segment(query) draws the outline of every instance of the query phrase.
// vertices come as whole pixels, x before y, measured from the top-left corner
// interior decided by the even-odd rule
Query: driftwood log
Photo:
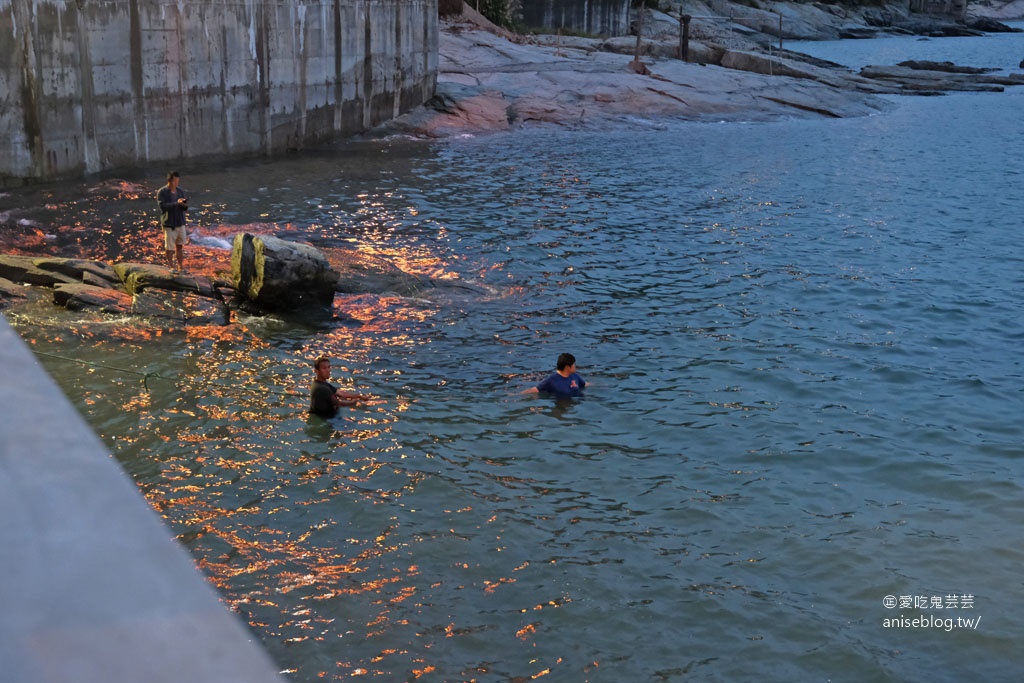
[[[286,312],[299,308],[332,305],[339,276],[320,251],[309,245],[282,240],[277,237],[240,233],[235,236],[232,255],[232,273],[233,283],[238,293],[266,310]]]

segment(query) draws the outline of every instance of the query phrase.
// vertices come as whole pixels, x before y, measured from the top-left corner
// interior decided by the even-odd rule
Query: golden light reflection
[[[387,245],[376,245],[364,243],[359,243],[356,248],[362,254],[379,259],[383,259],[406,273],[427,277],[437,280],[454,280],[459,278],[459,273],[449,270],[450,264],[443,259],[426,248],[415,251],[407,247],[402,247]]]
[[[484,590],[485,594],[493,594],[500,585],[515,583],[517,579],[501,577],[496,581],[485,580],[484,583],[485,587]]]
[[[525,640],[530,637],[537,633],[537,623],[532,623],[534,624],[529,624],[520,629],[516,633],[516,637],[521,640]]]
[[[152,405],[151,396],[148,391],[143,391],[128,399],[121,407],[124,412],[128,413],[141,411],[150,409]]]
[[[414,304],[400,297],[362,294],[356,295],[339,294],[335,298],[335,310],[343,313],[360,322],[359,332],[360,336],[372,333],[384,335],[389,346],[408,346],[412,339],[399,331],[411,322],[424,322],[436,315],[437,307],[424,307],[422,303]]]
[[[162,377],[148,377],[148,391],[134,377],[127,398],[116,398],[117,420],[136,423],[117,436],[117,448],[136,460],[130,465],[146,497],[198,559],[197,563],[232,608],[269,639],[297,651],[316,647],[319,641],[346,637],[346,623],[362,638],[387,637],[419,627],[411,616],[448,588],[446,574],[420,578],[421,568],[406,561],[410,533],[398,533],[398,521],[347,527],[346,512],[360,509],[376,521],[403,500],[427,476],[396,467],[395,461],[407,457],[396,444],[384,443],[393,424],[412,406],[410,401],[391,397],[345,414],[329,435],[331,452],[293,423],[307,402],[310,358],[325,352],[339,359],[337,382],[362,389],[402,373],[401,369],[366,371],[385,346],[406,348],[426,342],[417,329],[437,315],[438,304],[396,296],[339,295],[334,302],[339,319],[350,316],[354,324],[319,330],[294,344],[283,361],[279,341],[255,324],[147,328],[130,319],[113,324],[84,323],[49,340],[52,344],[84,341],[129,355],[153,354],[152,348],[172,348]],[[56,245],[41,231],[25,235],[26,240],[75,257],[163,262],[162,246],[151,231],[151,210],[125,213],[124,230],[99,231],[83,223],[66,227]],[[457,280],[454,261],[412,241],[399,248],[387,244],[401,219],[383,218],[378,242],[360,245],[356,250],[370,261],[387,263],[412,275],[439,280]],[[186,253],[188,269],[209,277],[224,275],[230,254],[222,245],[240,228],[209,224],[213,213],[205,210]],[[319,677],[388,676],[388,661],[404,655],[403,676],[429,679],[438,667],[399,648],[382,649],[368,669],[365,657],[352,663],[337,662],[338,671],[305,672]],[[480,634],[481,625],[459,628],[452,623],[439,632],[428,629],[427,649],[443,638]],[[517,579],[502,577],[468,584],[491,596]],[[115,395],[93,390],[83,393],[85,404],[99,408]],[[363,629],[338,608],[354,595]],[[133,187],[109,187],[104,192],[135,200]],[[539,630],[539,622],[521,627],[518,637],[524,641]],[[526,570],[524,562],[504,573]]]

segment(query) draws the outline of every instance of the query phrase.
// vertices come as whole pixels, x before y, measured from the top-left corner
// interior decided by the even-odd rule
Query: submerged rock
[[[208,325],[225,326],[231,322],[231,314],[228,304],[218,298],[205,296],[196,292],[180,291],[162,292],[158,294],[150,291],[132,296],[132,315],[156,319],[186,326]]]
[[[352,251],[334,255],[340,266],[339,278],[336,285],[336,291],[340,293],[359,293],[392,294],[407,297],[418,297],[428,290],[433,289],[438,285],[428,278],[407,273],[386,260]]]

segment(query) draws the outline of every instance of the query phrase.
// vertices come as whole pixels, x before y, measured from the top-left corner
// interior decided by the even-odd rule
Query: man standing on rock
[[[171,171],[167,177],[167,184],[158,191],[158,200],[161,212],[161,225],[163,229],[166,255],[169,269],[183,271],[183,248],[188,240],[185,225],[188,206],[188,198],[185,192],[178,187],[180,176],[177,171]],[[175,269],[175,258],[177,265]]]

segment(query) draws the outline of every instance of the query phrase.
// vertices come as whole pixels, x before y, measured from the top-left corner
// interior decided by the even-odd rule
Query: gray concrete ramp
[[[0,679],[14,683],[281,683],[284,679],[243,622],[228,610],[162,521],[6,321],[0,316],[0,578]]]

